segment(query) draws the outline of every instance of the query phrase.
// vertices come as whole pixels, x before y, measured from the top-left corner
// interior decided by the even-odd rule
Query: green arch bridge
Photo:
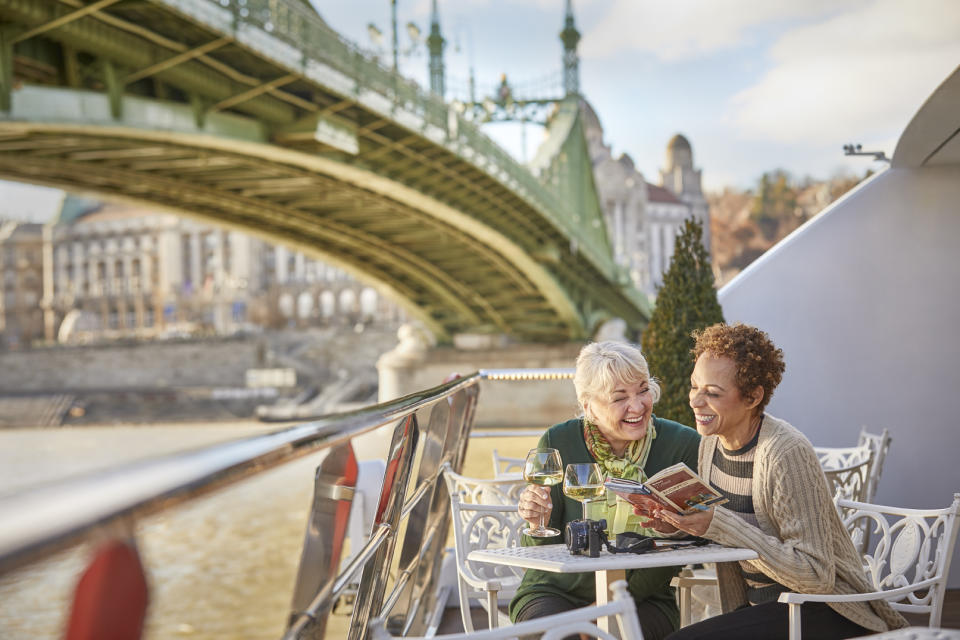
[[[552,120],[547,167],[537,176],[506,154],[449,104],[386,69],[338,36],[307,3],[293,0],[0,0],[0,178],[132,201],[216,222],[288,244],[331,262],[380,287],[405,305],[444,342],[457,333],[499,333],[535,343],[588,338],[604,319],[622,317],[632,329],[641,329],[650,315],[646,300],[614,263],[596,193],[575,94],[560,104]]]

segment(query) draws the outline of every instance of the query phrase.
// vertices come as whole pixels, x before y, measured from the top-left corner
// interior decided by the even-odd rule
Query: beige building
[[[31,341],[42,339],[70,342],[137,337],[177,336],[198,333],[227,334],[254,327],[281,328],[315,326],[333,323],[396,322],[404,320],[400,308],[342,270],[282,246],[273,245],[252,236],[168,214],[150,212],[128,205],[100,203],[66,196],[57,222],[51,225],[7,223],[0,229],[0,274],[5,286],[0,316],[5,344],[27,346]],[[44,232],[49,236],[49,296],[44,299]]]
[[[43,227],[39,224],[9,221],[0,223],[0,348],[19,348],[28,345],[34,340],[43,338],[44,332],[43,316],[40,304],[43,292]]]
[[[685,137],[678,134],[669,141],[666,154],[666,167],[660,171],[660,186],[648,183],[627,153],[614,158],[608,145],[604,143],[602,126],[596,113],[587,102],[582,101],[585,131],[599,198],[604,214],[616,263],[627,268],[635,287],[652,296],[660,285],[673,253],[675,239],[687,218],[694,217],[704,223],[704,243],[709,250],[709,209],[701,189],[701,171],[694,168],[692,148]]]
[[[703,238],[705,247],[709,250],[710,246],[710,238],[709,207],[702,191],[702,179],[701,170],[694,167],[692,147],[687,139],[682,134],[676,134],[668,143],[666,151],[665,168],[660,170],[660,185],[669,191],[689,207],[691,215],[703,224],[704,233]]]

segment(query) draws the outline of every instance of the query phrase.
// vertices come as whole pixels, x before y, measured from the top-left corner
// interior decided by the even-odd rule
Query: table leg
[[[599,607],[610,602],[611,596],[609,585],[618,580],[625,580],[625,570],[621,569],[617,570],[598,571],[595,573],[596,587],[596,602]],[[607,616],[600,617],[597,623],[600,628],[609,633],[616,624],[615,619]]]

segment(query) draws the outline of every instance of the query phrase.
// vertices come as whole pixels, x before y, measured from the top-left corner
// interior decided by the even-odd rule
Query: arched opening
[[[378,299],[378,294],[372,287],[365,287],[360,294],[360,308],[362,320],[368,322],[375,319],[377,315]]]
[[[327,319],[331,318],[336,313],[336,297],[333,292],[327,290],[320,293],[320,311],[322,318]]]

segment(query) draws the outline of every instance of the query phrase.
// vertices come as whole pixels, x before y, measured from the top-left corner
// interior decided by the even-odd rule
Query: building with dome
[[[663,275],[669,266],[676,238],[686,219],[692,217],[704,223],[704,244],[709,251],[709,209],[701,188],[701,171],[694,168],[692,147],[684,135],[676,134],[667,144],[665,168],[660,171],[660,185],[648,183],[627,153],[613,158],[610,146],[604,142],[602,125],[594,109],[586,100],[581,100],[584,128],[598,195],[605,218],[615,262],[627,269],[635,287],[652,297],[663,280]]]
[[[709,251],[710,241],[709,208],[702,191],[701,170],[694,167],[692,146],[689,141],[683,135],[678,133],[672,137],[667,146],[665,161],[665,168],[660,170],[660,185],[690,207],[691,213],[704,227],[704,245]]]

